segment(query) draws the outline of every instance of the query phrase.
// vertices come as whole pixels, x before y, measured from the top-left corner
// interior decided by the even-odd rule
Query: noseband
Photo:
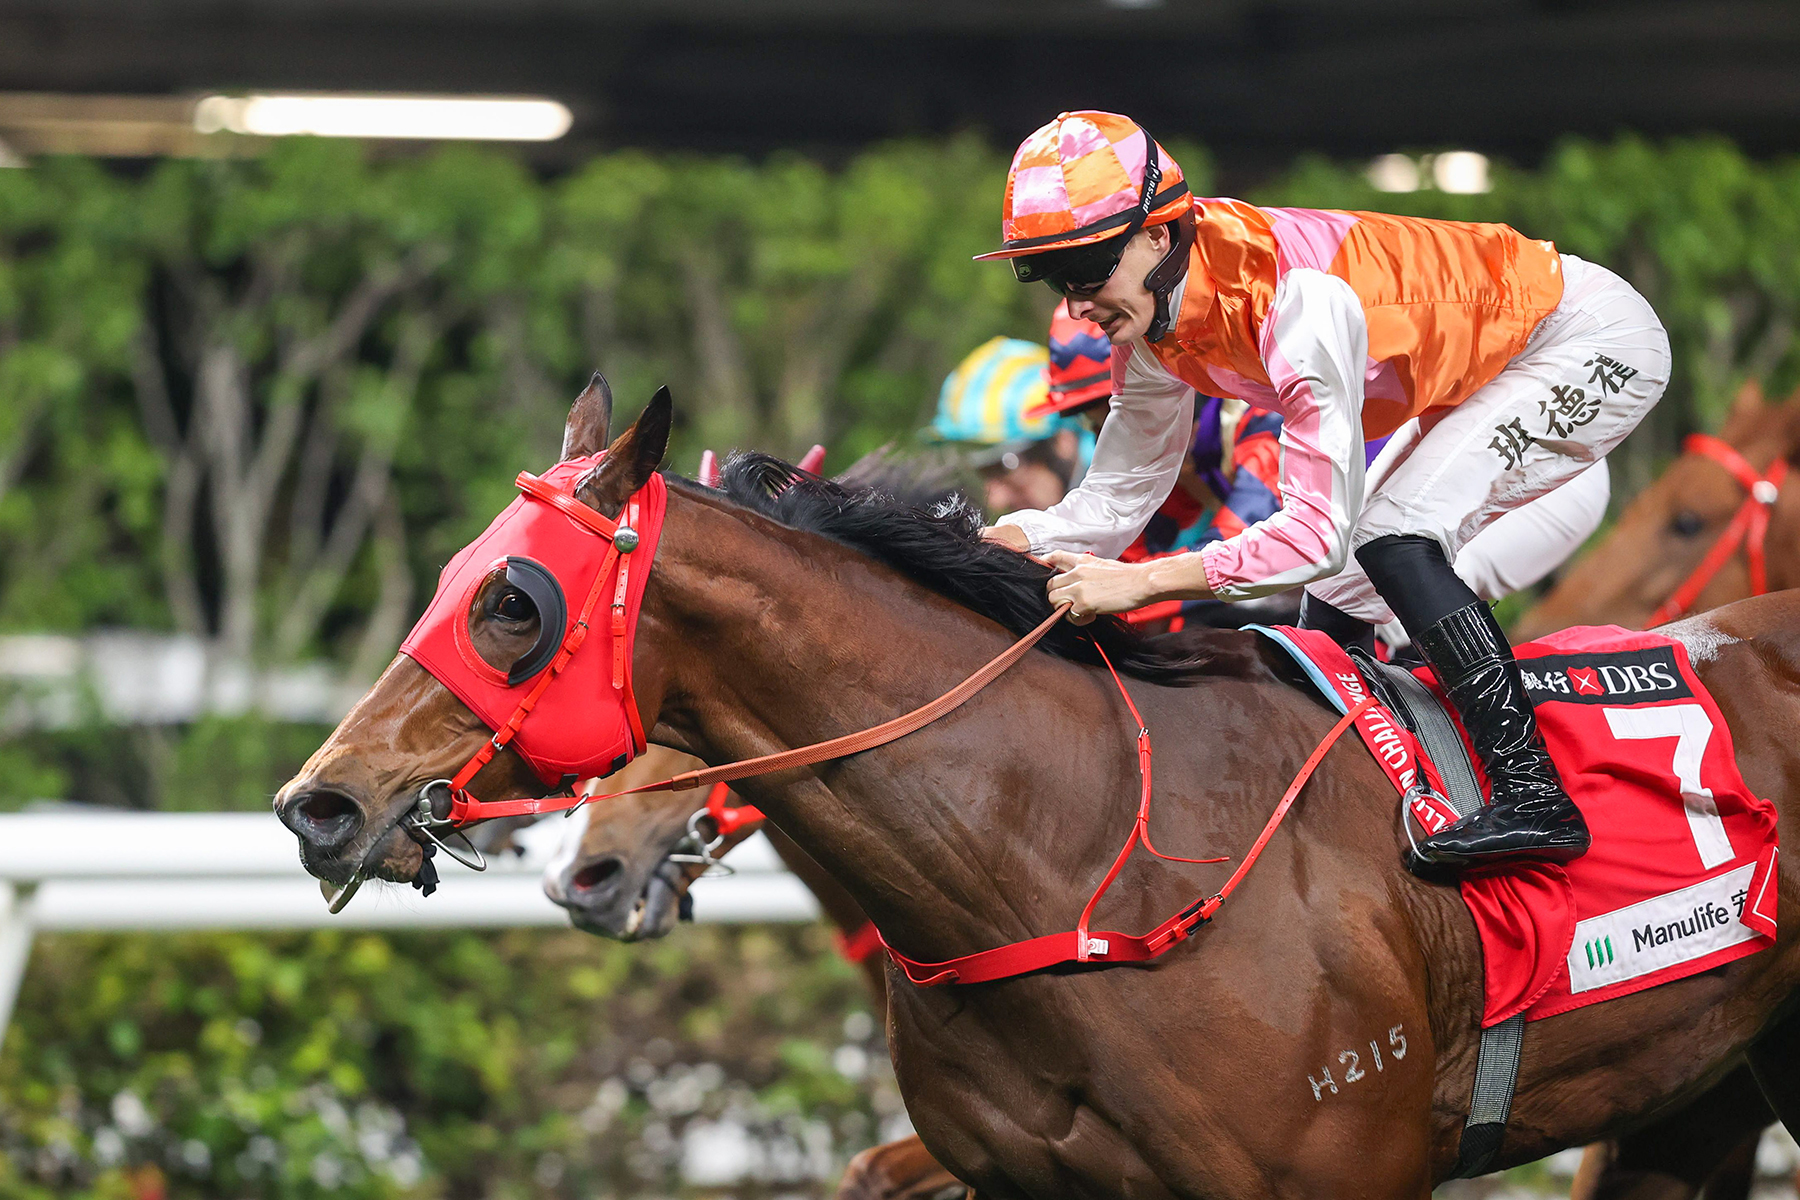
[[[1765,473],[1758,473],[1736,449],[1720,439],[1706,434],[1693,434],[1684,441],[1684,451],[1718,462],[1744,489],[1747,496],[1719,538],[1692,573],[1651,616],[1644,627],[1651,628],[1673,620],[1689,612],[1707,585],[1742,547],[1747,557],[1752,596],[1762,596],[1768,592],[1765,549],[1766,532],[1789,466],[1785,458],[1778,457]]]

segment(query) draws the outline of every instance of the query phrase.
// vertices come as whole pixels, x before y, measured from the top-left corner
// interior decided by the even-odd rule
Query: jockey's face
[[[1100,325],[1113,345],[1122,345],[1143,337],[1155,316],[1155,297],[1143,282],[1168,251],[1171,235],[1169,225],[1163,224],[1139,231],[1128,245],[1116,269],[1101,289],[1090,297],[1069,297],[1069,311],[1074,317],[1093,321]]]

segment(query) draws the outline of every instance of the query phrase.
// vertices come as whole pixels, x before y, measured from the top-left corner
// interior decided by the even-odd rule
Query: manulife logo
[[[1600,939],[1588,941],[1584,945],[1589,969],[1593,969],[1611,964],[1615,959],[1610,935]]]

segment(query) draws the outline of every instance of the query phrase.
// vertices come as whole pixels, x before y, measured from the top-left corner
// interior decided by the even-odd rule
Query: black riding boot
[[[1509,856],[1561,861],[1581,856],[1591,841],[1583,816],[1567,794],[1542,739],[1511,648],[1485,603],[1478,602],[1451,614],[1415,638],[1415,644],[1433,666],[1461,717],[1490,780],[1491,796],[1488,805],[1421,843],[1421,855],[1431,863],[1448,866],[1469,865]]]
[[[1420,537],[1384,537],[1364,546],[1357,557],[1435,671],[1461,718],[1492,785],[1488,805],[1421,843],[1422,856],[1430,866],[1453,867],[1483,864],[1507,858],[1570,860],[1586,852],[1591,840],[1582,815],[1567,794],[1542,739],[1512,648],[1486,605],[1457,578],[1436,542]]]

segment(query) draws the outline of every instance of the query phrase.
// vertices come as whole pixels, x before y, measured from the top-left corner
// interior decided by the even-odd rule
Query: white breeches
[[[1602,460],[1652,409],[1670,380],[1668,336],[1648,303],[1622,279],[1604,268],[1564,254],[1565,294],[1557,309],[1535,330],[1525,350],[1487,384],[1455,408],[1435,410],[1400,427],[1369,469],[1367,498],[1352,531],[1352,550],[1386,535],[1422,535],[1438,540],[1464,580],[1489,600],[1541,578],[1583,541],[1605,509],[1607,484]],[[1308,592],[1359,619],[1385,625],[1394,616],[1351,555],[1343,572],[1307,586]],[[1481,546],[1486,530],[1496,537],[1491,546]],[[1554,505],[1544,502],[1561,492],[1571,492]],[[1465,551],[1478,554],[1465,567]]]

